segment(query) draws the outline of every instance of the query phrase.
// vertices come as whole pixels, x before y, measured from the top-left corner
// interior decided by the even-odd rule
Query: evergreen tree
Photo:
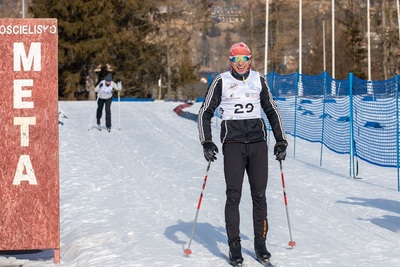
[[[109,49],[112,45],[112,35],[107,33],[116,31],[116,25],[112,17],[112,4],[107,1],[87,1],[73,0],[69,1],[47,0],[33,0],[30,9],[35,17],[52,17],[58,19],[59,42],[59,51],[58,55],[59,63],[59,95],[70,94],[80,87],[80,85],[84,84],[90,68],[94,69],[95,64],[98,64],[110,57]],[[113,62],[107,61],[103,63],[111,63]]]
[[[96,82],[104,77],[107,72],[112,72],[123,81],[124,94],[137,97],[148,97],[152,87],[156,86],[161,73],[165,73],[165,67],[161,63],[166,56],[164,45],[159,37],[160,31],[159,21],[161,17],[156,0],[116,0],[112,1],[104,0],[32,0],[29,10],[36,17],[50,17],[58,19],[59,37],[59,96],[71,96],[78,89],[84,86],[88,89],[92,90]],[[185,67],[194,69],[191,65]],[[183,42],[182,47],[188,44]]]

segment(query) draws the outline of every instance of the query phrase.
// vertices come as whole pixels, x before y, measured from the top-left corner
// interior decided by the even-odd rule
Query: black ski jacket
[[[250,143],[268,140],[267,139],[267,132],[265,123],[262,118],[257,118],[255,119],[231,120],[223,120],[221,123],[221,133],[220,135],[221,143],[232,142]],[[201,143],[212,141],[211,120],[217,107],[218,107],[221,102],[222,90],[222,80],[221,75],[217,75],[213,80],[205,95],[205,99],[199,111],[198,124],[199,134]],[[276,142],[282,142],[287,145],[286,137],[277,105],[273,99],[266,81],[265,77],[260,74],[262,89],[260,93],[260,100],[261,106],[267,117],[272,129]],[[239,76],[231,71],[231,75],[241,82],[244,79],[248,76]]]

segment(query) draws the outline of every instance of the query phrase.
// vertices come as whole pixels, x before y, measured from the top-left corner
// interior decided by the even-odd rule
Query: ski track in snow
[[[60,144],[61,262],[58,266],[138,266],[208,267],[229,266],[224,221],[225,187],[221,152],[211,165],[195,232],[191,247],[192,255],[186,257],[183,252],[188,244],[207,165],[199,143],[197,125],[194,121],[177,116],[172,110],[181,103],[147,102],[121,102],[121,126],[118,117],[118,102],[112,102],[113,125],[111,133],[94,129],[89,130],[87,126],[95,106],[93,101],[59,102],[60,108],[68,117],[59,128]],[[289,136],[288,158],[283,163],[292,235],[297,244],[293,249],[287,245],[290,240],[283,196],[279,165],[272,154],[273,140],[270,146],[268,198],[269,226],[268,247],[273,256],[272,261],[273,266],[400,266],[400,194],[397,190],[397,175],[395,169],[381,168],[360,161],[360,175],[363,179],[357,180],[348,178],[349,155],[337,155],[324,148],[322,169],[319,165],[320,145],[296,139],[296,155],[293,155],[293,137]],[[255,259],[253,247],[251,199],[247,180],[245,179],[241,204],[241,230],[244,264],[248,267],[262,266]],[[24,267],[55,266],[52,259],[27,260],[16,256],[5,256],[0,254],[0,266],[23,263]],[[222,152],[219,140],[219,126],[213,123],[214,141]],[[200,102],[184,110],[197,114]]]

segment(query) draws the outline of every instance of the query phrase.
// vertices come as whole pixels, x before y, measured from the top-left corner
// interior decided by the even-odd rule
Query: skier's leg
[[[265,239],[267,231],[267,226],[266,222],[267,216],[266,190],[268,178],[268,150],[266,142],[259,142],[257,143],[253,143],[248,145],[249,149],[249,161],[248,165],[246,169],[248,175],[253,205],[253,220],[254,232],[255,236]]]
[[[104,104],[104,101],[106,100],[99,98],[98,101],[98,106],[96,115],[97,123],[97,124],[101,124],[99,123],[102,116],[102,112]]]
[[[226,187],[225,221],[226,225],[226,229],[228,238],[228,242],[232,242],[240,239],[240,231],[239,227],[240,223],[239,204],[241,199],[243,180],[244,172],[246,163],[244,157],[245,153],[245,144],[239,143],[226,143],[223,145],[224,163],[224,168]]]
[[[271,257],[271,255],[266,248],[266,241],[268,229],[267,209],[266,194],[266,190],[268,178],[268,148],[266,142],[259,142],[257,143],[249,144],[249,163],[247,168],[253,205],[253,216],[254,238],[254,245],[257,258],[262,259],[267,259]]]
[[[106,121],[106,126],[107,128],[111,128],[111,108],[112,98],[110,98],[106,100],[105,103]]]

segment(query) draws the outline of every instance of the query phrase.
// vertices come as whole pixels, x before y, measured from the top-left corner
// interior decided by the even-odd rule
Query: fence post
[[[296,143],[297,129],[296,131],[297,125],[297,106],[298,90],[299,76],[299,72],[296,72],[295,90],[295,97],[294,114],[294,129],[293,134],[294,132],[293,151],[293,158],[295,158],[296,147]]]
[[[400,178],[399,167],[400,163],[399,158],[399,153],[400,149],[399,144],[399,91],[399,82],[398,75],[397,73],[395,77],[396,87],[396,145],[397,167],[397,171],[398,189],[399,193],[400,191]]]
[[[320,156],[320,168],[322,165],[322,157],[324,141],[324,132],[325,116],[326,94],[326,85],[327,75],[327,71],[324,71],[324,82],[323,86],[324,86],[323,104],[322,119],[321,136]]]
[[[353,74],[351,71],[349,74],[349,102],[350,108],[349,112],[350,124],[350,177],[353,178],[355,177],[354,172],[354,140],[353,119]]]

